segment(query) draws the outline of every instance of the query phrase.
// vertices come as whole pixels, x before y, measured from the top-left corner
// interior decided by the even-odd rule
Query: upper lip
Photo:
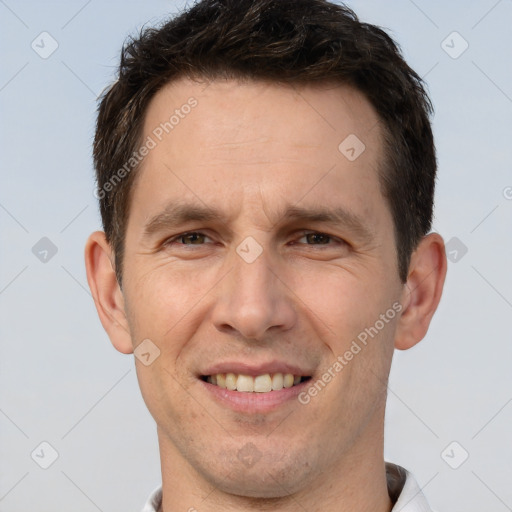
[[[280,373],[285,374],[292,374],[296,376],[311,376],[312,372],[308,370],[292,364],[278,361],[272,361],[256,364],[254,362],[232,361],[227,361],[214,364],[201,372],[201,375],[206,376],[220,374],[230,373],[247,375],[255,377],[259,375]]]

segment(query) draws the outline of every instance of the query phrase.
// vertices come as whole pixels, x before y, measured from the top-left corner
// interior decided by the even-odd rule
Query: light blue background
[[[114,77],[122,41],[147,22],[156,23],[184,3],[164,1],[48,1],[0,0],[0,97],[2,185],[0,189],[1,260],[0,273],[1,340],[0,377],[0,510],[6,512],[50,512],[139,511],[149,492],[161,482],[155,427],[138,391],[132,356],[122,356],[113,349],[99,322],[87,287],[82,250],[88,234],[101,226],[93,189],[91,154],[97,96]],[[386,428],[386,458],[412,469],[432,505],[438,512],[512,511],[512,350],[510,322],[512,315],[512,199],[512,118],[512,0],[451,1],[403,0],[348,2],[363,20],[385,27],[401,45],[407,60],[427,80],[436,111],[434,122],[439,164],[435,228],[448,240],[455,236],[467,246],[468,253],[456,263],[451,263],[442,302],[425,341],[411,351],[396,354],[391,377]],[[40,468],[29,455],[44,440],[56,449],[60,457],[47,471]],[[60,44],[56,52],[44,60],[31,49],[31,42],[45,30]],[[457,469],[450,468],[440,454],[454,440],[470,453],[467,461]],[[458,59],[451,58],[440,45],[455,30],[470,44]],[[38,260],[30,249],[45,235],[58,247],[58,253],[46,264]]]

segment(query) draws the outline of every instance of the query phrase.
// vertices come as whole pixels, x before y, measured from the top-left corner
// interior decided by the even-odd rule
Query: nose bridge
[[[274,328],[288,329],[293,325],[295,312],[289,296],[286,292],[286,288],[276,276],[276,265],[270,249],[259,244],[248,236],[236,249],[232,255],[232,271],[227,275],[219,294],[213,318],[215,325],[220,329],[231,328],[247,339],[261,339],[269,329]]]
[[[272,271],[272,261],[268,250],[251,247],[251,241],[244,241],[237,249],[237,253],[234,258],[235,264],[233,273],[234,281],[233,298],[243,302],[249,303],[258,297],[261,304],[273,300],[272,293],[272,289],[275,285],[274,281],[275,277]]]

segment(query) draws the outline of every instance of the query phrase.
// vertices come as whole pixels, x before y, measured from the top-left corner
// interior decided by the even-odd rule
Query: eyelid
[[[329,232],[314,230],[300,230],[299,234],[302,235],[298,238],[302,238],[310,234],[323,235],[338,243],[345,244],[349,245],[347,241],[341,238],[331,234]],[[309,245],[331,245],[329,244],[306,244]]]
[[[207,239],[212,240],[212,237],[208,236],[204,231],[196,230],[188,230],[190,231],[185,231],[170,237],[165,238],[163,242],[162,241],[162,245],[168,245],[172,243],[176,243],[176,241],[185,236],[188,235],[194,234],[201,235]],[[188,244],[178,243],[178,245],[183,245],[181,246],[190,245],[197,245],[195,244]],[[203,244],[196,244],[199,245],[205,245]]]

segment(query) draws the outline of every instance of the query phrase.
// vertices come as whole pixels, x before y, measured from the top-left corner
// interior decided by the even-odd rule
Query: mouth
[[[268,373],[252,376],[253,375],[230,373],[220,373],[211,375],[202,375],[200,380],[229,391],[236,391],[246,393],[268,393],[294,387],[311,379],[310,376],[295,375],[290,373]]]

